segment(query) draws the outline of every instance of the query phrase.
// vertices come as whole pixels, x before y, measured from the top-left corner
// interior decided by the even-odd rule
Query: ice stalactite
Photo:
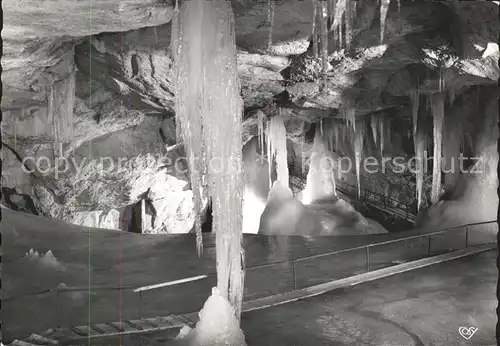
[[[354,14],[353,1],[351,0],[344,0],[346,1],[345,18],[345,46],[348,51],[351,45],[352,37],[353,26]]]
[[[413,131],[413,135],[415,135],[417,130],[418,118],[420,102],[420,94],[417,88],[416,90],[412,90],[410,93],[410,97],[412,108],[412,115]]]
[[[321,34],[321,51],[322,67],[323,83],[323,87],[326,87],[327,83],[328,61],[328,10],[326,1],[322,0],[321,3],[321,18],[320,22]]]
[[[419,211],[422,204],[423,188],[424,169],[425,165],[424,161],[425,157],[426,143],[426,136],[425,129],[422,125],[422,121],[419,121],[419,125],[418,123],[416,129],[414,136],[414,140],[416,163],[415,171],[416,173],[416,186],[418,209]]]
[[[372,135],[374,140],[375,145],[378,146],[378,118],[376,115],[372,114],[370,117],[370,126],[372,131]]]
[[[449,106],[451,107],[454,103],[456,95],[456,93],[455,88],[451,87],[449,87],[448,90],[448,96]]]
[[[269,27],[268,40],[268,49],[270,49],[272,45],[273,39],[274,18],[275,14],[275,0],[268,0],[268,23]]]
[[[258,112],[257,116],[258,122],[258,128],[259,146],[261,151],[261,155],[263,154],[264,148],[265,124],[264,126],[264,124],[265,114],[262,112]]]
[[[445,88],[445,81],[444,77],[445,69],[444,67],[440,67],[439,70],[439,82],[438,80],[439,86],[439,92],[442,92]]]
[[[333,128],[333,132],[334,148],[335,152],[339,153],[343,152],[342,151],[340,147],[340,143],[341,137],[340,132],[340,128],[342,125],[335,122],[332,123]]]
[[[317,20],[318,2],[320,0],[312,0],[313,11],[312,32],[312,36],[313,54],[316,59],[318,56],[318,42],[317,38],[318,36],[316,27],[317,23],[316,24]]]
[[[420,103],[420,94],[418,88],[410,93],[410,97],[412,105],[412,111],[413,133],[414,144],[416,164],[415,170],[416,178],[417,209],[419,209],[422,204],[423,183],[424,171],[424,158],[426,146],[425,137],[425,129],[422,125],[421,121],[419,121]]]
[[[381,158],[384,154],[385,140],[385,136],[386,124],[385,126],[386,121],[384,116],[382,116],[378,119],[379,131],[379,138],[380,143],[379,145]]]
[[[333,31],[335,36],[338,38],[338,43],[337,48],[340,50],[343,46],[343,19],[345,18],[346,6],[346,0],[337,0],[334,11],[333,22],[330,31]]]
[[[201,229],[199,215],[204,189],[202,175],[206,172],[208,182],[207,186],[213,207],[213,230],[216,236],[217,286],[223,297],[227,297],[238,319],[240,319],[244,279],[243,265],[242,232],[243,173],[242,164],[242,130],[241,126],[243,107],[237,70],[234,17],[230,3],[224,0],[211,1],[184,1],[181,6],[177,26],[172,29],[174,44],[174,76],[176,113],[188,157],[192,187],[197,213],[197,233]]]
[[[434,148],[433,155],[433,174],[431,196],[431,202],[435,204],[438,200],[441,192],[441,166],[443,134],[444,105],[444,93],[434,93],[431,100],[433,121],[433,144]]]
[[[286,130],[282,115],[276,115],[269,120],[267,130],[268,159],[270,167],[274,159],[276,163],[277,179],[284,186],[288,188],[289,186],[289,175],[287,157],[287,147]]]
[[[443,161],[444,185],[445,191],[450,191],[454,189],[459,178],[460,172],[460,166],[458,161],[463,137],[463,130],[462,121],[459,117],[451,116],[453,114],[450,114],[444,117],[443,130],[443,142],[442,147],[444,163]]]
[[[343,115],[347,125],[352,127],[355,131],[356,129],[356,124],[355,109],[356,108],[351,105],[345,105],[343,109]]]
[[[356,173],[358,192],[358,197],[360,197],[361,185],[360,179],[361,167],[361,162],[363,146],[363,141],[365,133],[364,122],[360,122],[357,127],[354,131],[354,151],[355,157]]]
[[[202,6],[195,6],[195,2],[190,2],[180,9],[176,6],[172,26],[171,48],[174,60],[174,78],[177,134],[177,138],[182,138],[188,162],[194,204],[196,241],[198,255],[201,256],[203,249],[201,224],[201,216],[203,200],[207,193],[204,182],[205,163],[203,128],[203,98],[205,79],[199,77],[204,75],[204,69],[202,51],[202,24],[203,12]],[[189,13],[193,19],[185,18]],[[189,26],[186,21],[190,22]]]
[[[391,0],[381,0],[380,15],[380,41],[382,45],[383,43],[385,31],[385,24],[389,7],[391,2]]]

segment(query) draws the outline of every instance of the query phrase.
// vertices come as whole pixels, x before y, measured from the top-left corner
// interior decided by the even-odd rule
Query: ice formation
[[[443,134],[443,145],[442,143],[444,174],[444,188],[448,191],[453,189],[458,181],[460,173],[460,166],[458,162],[458,158],[460,154],[460,150],[463,138],[462,122],[460,118],[449,115],[444,117]]]
[[[424,161],[423,163],[426,148],[425,131],[422,125],[423,124],[419,124],[419,115],[420,95],[417,88],[417,90],[411,92],[410,97],[412,104],[412,110],[413,132],[415,155],[416,162],[415,169],[416,181],[417,207],[419,210],[422,203],[422,195],[424,172]]]
[[[363,147],[364,131],[365,133],[364,126],[364,122],[360,122],[360,123],[357,128],[354,132],[354,147],[355,157],[356,173],[358,192],[358,197],[360,197],[361,185],[360,181],[361,165],[362,151]]]
[[[201,248],[201,238],[200,211],[205,183],[202,178],[206,176],[208,189],[213,205],[213,229],[216,239],[217,284],[222,296],[227,297],[234,309],[237,317],[240,317],[243,288],[242,251],[242,211],[243,189],[242,154],[242,131],[241,127],[243,103],[239,93],[240,87],[237,73],[234,17],[230,3],[224,0],[182,2],[177,19],[174,23],[172,30],[174,65],[174,75],[176,114],[188,157],[192,187],[196,207],[197,219],[196,224],[198,249]]]
[[[343,114],[345,121],[346,119],[346,124],[352,126],[353,129],[356,130],[356,122],[355,111],[355,107],[354,107],[350,105],[345,105],[343,109]]]
[[[349,49],[351,44],[352,38],[353,24],[354,16],[353,1],[351,0],[346,0],[345,19],[345,43],[346,49]]]
[[[434,147],[433,156],[433,174],[431,196],[431,202],[435,204],[438,200],[441,192],[441,169],[442,147],[443,124],[444,114],[444,93],[435,93],[432,97],[431,101],[432,105],[433,127],[433,143]]]
[[[370,125],[372,132],[373,138],[376,145],[378,145],[378,118],[377,116],[372,114],[370,117]]]
[[[283,118],[281,115],[276,115],[269,120],[267,128],[267,136],[268,158],[270,166],[274,159],[276,163],[277,179],[284,187],[289,187],[289,176],[287,156],[286,130]]]
[[[320,23],[321,33],[321,50],[322,66],[323,82],[323,86],[326,87],[327,83],[328,59],[328,10],[326,1],[320,1],[321,5],[321,19]]]
[[[306,184],[302,194],[302,201],[305,205],[317,200],[335,196],[336,196],[335,171],[332,158],[331,158],[324,135],[319,131],[318,125],[316,128],[314,140],[311,152],[309,168]]]
[[[199,320],[196,325],[196,328],[192,330],[189,334],[184,337],[190,341],[189,346],[246,346],[245,338],[238,321],[235,317],[235,313],[231,305],[225,297],[225,295],[216,288],[212,288],[212,295],[208,298],[199,314]],[[188,332],[187,329],[184,333]]]
[[[24,256],[29,260],[35,262],[39,264],[45,268],[49,268],[57,270],[64,270],[65,268],[54,255],[50,249],[44,254],[34,250],[32,247]]]
[[[265,115],[263,112],[259,112],[257,116],[258,120],[258,132],[259,142],[259,146],[261,153],[259,154],[263,155],[264,145],[264,140],[265,130],[264,123]]]
[[[52,125],[54,141],[54,154],[57,156],[61,156],[62,144],[73,140],[73,126],[74,122],[73,115],[73,111],[75,92],[75,80],[76,76],[75,71],[71,71],[66,78],[51,85],[48,92],[48,105],[47,109],[49,121]]]
[[[415,135],[417,130],[418,117],[420,96],[418,89],[417,89],[410,92],[410,98],[412,106],[412,113],[413,131],[413,135]]]
[[[385,29],[385,24],[389,7],[391,0],[381,0],[380,15],[380,40],[382,45],[384,37]]]
[[[275,0],[268,0],[268,22],[269,26],[268,41],[268,49],[270,49],[272,45],[273,37],[274,18],[275,12]]]
[[[318,5],[318,0],[312,0],[313,11],[312,30],[312,37],[313,53],[314,57],[318,58],[318,44],[316,28],[317,15]]]
[[[381,116],[378,121],[379,129],[379,138],[380,144],[379,146],[380,150],[380,154],[382,158],[384,154],[385,138],[385,127],[386,129],[385,121],[385,117]]]

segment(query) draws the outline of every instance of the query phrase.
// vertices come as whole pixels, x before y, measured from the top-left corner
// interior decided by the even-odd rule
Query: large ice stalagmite
[[[307,204],[318,200],[322,200],[328,198],[336,197],[335,174],[335,168],[333,164],[333,160],[329,152],[327,144],[325,140],[325,136],[320,133],[318,125],[316,125],[316,130],[313,144],[311,152],[309,168],[306,185],[302,194],[302,203]]]
[[[243,188],[242,153],[242,132],[241,128],[243,105],[237,71],[234,17],[230,3],[224,0],[211,1],[183,1],[172,29],[176,104],[176,114],[188,156],[191,180],[198,212],[201,201],[203,187],[207,188],[213,204],[213,227],[216,237],[217,288],[222,296],[227,298],[234,310],[236,318],[240,317],[243,291],[242,250],[242,210]]]
[[[243,233],[258,233],[259,228],[260,218],[265,207],[267,198],[269,191],[269,187],[267,182],[268,176],[268,168],[269,162],[264,159],[265,148],[263,151],[263,143],[260,138],[254,137],[243,146],[244,175],[245,179],[245,184],[243,208]]]
[[[443,128],[444,110],[444,94],[440,92],[432,95],[431,101],[433,121],[433,143],[434,147],[433,156],[433,174],[431,196],[431,202],[435,204],[438,200],[441,192],[441,181],[442,147]]]
[[[280,114],[272,117],[268,123],[267,132],[268,159],[271,167],[274,158],[276,162],[277,179],[284,187],[289,187],[289,174],[287,158],[287,147],[286,130],[283,118]]]

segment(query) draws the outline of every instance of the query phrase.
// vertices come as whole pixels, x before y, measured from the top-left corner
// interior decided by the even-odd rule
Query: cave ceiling
[[[269,45],[269,1],[233,0],[238,51],[238,66],[247,118],[259,110],[267,112],[280,107],[289,115],[312,122],[324,117],[340,117],[345,107],[355,107],[357,116],[393,109],[409,116],[410,93],[418,87],[421,92],[430,93],[440,90],[440,79],[446,91],[455,94],[475,85],[496,83],[499,74],[497,37],[499,24],[497,18],[498,4],[488,1],[399,1],[391,2],[385,26],[384,41],[380,42],[380,9],[376,1],[358,1],[354,22],[351,48],[338,51],[334,36],[330,34],[327,82],[326,88],[321,86],[321,59],[313,57],[310,47],[313,8],[311,1],[290,0],[274,1],[274,18],[272,28],[272,44]],[[8,0],[3,2],[4,17],[2,69],[3,92],[2,107],[4,111],[46,106],[47,88],[54,82],[63,79],[73,61],[82,75],[91,77],[119,95],[134,108],[155,114],[173,115],[172,62],[170,58],[170,24],[174,11],[174,2],[162,0],[101,0],[97,2],[57,0],[52,1]],[[77,85],[77,97],[83,92]]]

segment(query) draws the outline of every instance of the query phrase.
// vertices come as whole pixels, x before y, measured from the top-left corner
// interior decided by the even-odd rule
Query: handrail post
[[[432,255],[431,254],[431,235],[429,235],[428,238],[428,256]]]
[[[143,318],[142,317],[142,291],[139,291],[138,294],[139,298],[139,302],[138,311],[139,319]]]
[[[369,246],[366,246],[366,269],[368,273],[370,270],[370,255]]]
[[[56,291],[55,289],[56,295],[56,305],[57,303],[56,318],[57,328],[60,328],[61,326],[61,322],[60,324],[61,319],[60,314],[60,301],[59,288],[56,287]]]
[[[296,278],[295,261],[292,261],[292,269],[293,285],[293,290],[295,291],[297,288]]]
[[[468,248],[468,226],[465,226],[465,248]]]

